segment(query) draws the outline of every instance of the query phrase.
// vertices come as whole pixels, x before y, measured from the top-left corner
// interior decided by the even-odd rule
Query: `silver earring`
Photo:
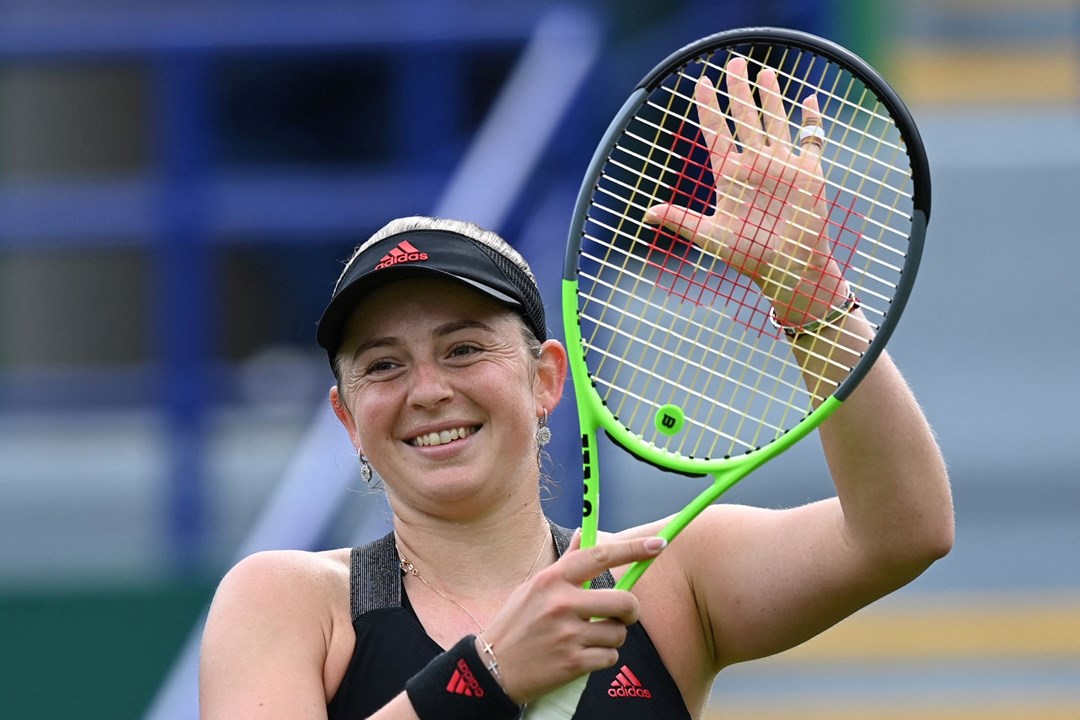
[[[536,432],[536,439],[537,445],[541,448],[549,444],[552,438],[552,433],[548,425],[548,413],[546,409],[544,409],[544,416],[540,420]]]
[[[360,477],[366,484],[370,484],[372,479],[373,473],[372,469],[366,457],[362,453],[357,455],[360,462]]]

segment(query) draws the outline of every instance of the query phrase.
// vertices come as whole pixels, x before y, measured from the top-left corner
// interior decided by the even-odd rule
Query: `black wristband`
[[[475,635],[468,635],[450,649],[436,657],[420,672],[406,682],[406,693],[420,720],[471,720],[482,718],[493,720],[516,720],[523,710],[511,700],[487,670],[475,648]]]

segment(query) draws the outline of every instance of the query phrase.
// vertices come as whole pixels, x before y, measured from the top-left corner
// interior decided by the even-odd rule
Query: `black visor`
[[[443,276],[461,282],[511,307],[518,312],[539,340],[546,341],[546,325],[543,305],[537,285],[517,264],[486,244],[452,231],[426,229],[399,233],[380,240],[367,248],[349,264],[318,324],[317,341],[328,353],[332,362],[341,344],[345,325],[351,311],[368,293],[389,282],[410,276],[423,275]]]

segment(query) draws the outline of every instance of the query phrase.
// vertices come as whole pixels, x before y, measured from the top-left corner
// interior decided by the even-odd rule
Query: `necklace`
[[[400,568],[402,573],[414,576],[429,589],[448,602],[454,605],[464,612],[473,622],[478,627],[481,634],[486,630],[485,626],[464,606],[430,583],[418,570],[415,566],[401,551],[400,546],[394,544],[400,559]],[[524,584],[531,578],[547,545],[549,535],[546,531],[537,554],[525,578],[518,584]]]

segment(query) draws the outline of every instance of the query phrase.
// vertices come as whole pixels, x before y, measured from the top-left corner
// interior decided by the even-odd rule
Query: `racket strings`
[[[841,166],[846,174],[856,174],[868,179],[872,179],[879,192],[889,190],[900,195],[907,195],[911,192],[903,185],[891,185],[876,178],[868,171],[862,171],[848,163],[842,163],[823,155],[823,165]],[[850,148],[850,156],[877,164],[882,172],[894,172],[896,167],[887,167],[880,159],[867,156],[866,152],[857,148]],[[647,119],[642,119],[641,125],[653,129],[672,140],[680,139],[671,129],[656,124]],[[854,189],[849,185],[831,181],[827,179],[827,185],[834,191],[841,190],[855,194]],[[637,140],[646,145],[650,145],[659,142],[627,131],[626,137]],[[684,162],[690,162],[689,158],[669,149],[666,155]],[[629,155],[645,161],[646,156],[635,153],[625,146],[621,148]],[[827,141],[843,143],[846,139],[843,135],[833,138],[826,136]],[[855,195],[861,200],[873,204],[873,198],[867,195]],[[655,161],[649,161],[655,168],[663,168],[663,165]],[[903,147],[893,148],[896,153],[903,153]],[[649,178],[652,182],[662,183],[662,180]],[[889,143],[882,141],[880,146],[887,147]],[[884,204],[883,209],[888,210],[892,206]],[[866,137],[865,133],[859,132],[858,137]],[[782,163],[777,158],[773,162]],[[906,176],[900,180],[907,180]],[[797,131],[797,127],[792,126]]]
[[[819,86],[814,88],[815,94],[826,97],[823,113],[832,120],[830,124],[842,127],[843,135],[837,144],[842,147],[850,147],[856,156],[877,159],[877,154],[863,151],[863,144],[873,136],[868,130],[875,121],[880,132],[874,139],[878,147],[892,150],[890,156],[881,162],[888,172],[894,172],[899,167],[895,159],[902,149],[902,141],[889,142],[884,133],[893,125],[891,119],[881,112],[881,105],[874,96],[871,103],[866,102],[871,92],[864,86],[857,86],[854,75],[847,74],[847,82],[842,92],[837,89],[840,84],[841,73],[832,73],[833,83],[830,88]],[[874,184],[876,188],[874,196],[861,190],[870,177],[868,173],[857,173],[850,162],[841,165],[845,176],[838,185],[843,188],[852,188],[851,175],[855,172],[860,178],[860,184],[851,191],[853,195],[885,209],[890,217],[895,216],[897,201],[909,195],[904,189],[890,185],[885,178],[878,178]],[[865,128],[860,132],[854,123],[836,122],[836,111],[830,108],[830,103],[868,110],[861,113],[865,120]],[[773,48],[769,48],[767,55],[761,64],[782,67],[787,60],[791,48],[785,48],[777,61],[773,62],[771,55]],[[793,82],[797,81],[805,89],[807,83],[791,73],[779,73],[789,93]],[[895,233],[899,242],[906,242],[906,231],[901,230],[879,223],[883,229]],[[817,65],[826,63],[824,59],[812,54],[807,73],[812,75]],[[880,200],[881,194],[886,188],[894,192],[891,204]],[[854,145],[848,141],[848,136],[853,133],[858,134],[858,144]],[[890,270],[899,272],[899,264],[892,264]],[[714,69],[719,67],[716,63],[705,63]],[[905,180],[910,181],[910,172],[904,174]],[[903,251],[898,251],[899,260],[903,260]],[[874,247],[890,247],[885,244],[879,244]],[[845,228],[847,223],[840,223],[839,228]],[[749,54],[743,54],[744,59],[750,59]],[[833,208],[840,207],[839,203],[833,203]],[[828,156],[822,158],[828,164]],[[842,244],[834,239],[834,245]],[[854,101],[849,98],[858,95]],[[884,119],[888,122],[876,122]]]
[[[856,175],[866,180],[872,180],[878,195],[885,190],[892,191],[898,197],[910,196],[910,190],[903,186],[894,186],[874,178],[871,173],[862,171],[848,164],[841,163],[823,156],[823,166],[839,166],[847,176]],[[848,184],[831,180],[826,172],[826,185],[833,191],[843,191],[872,206],[876,206],[888,213],[893,209],[893,204],[879,202],[872,196],[859,193],[857,189]],[[655,125],[644,119],[641,124],[653,127],[660,133],[674,138],[675,134],[670,129]],[[646,144],[654,142],[628,131],[627,136]],[[624,146],[622,149],[626,154],[645,161],[646,157],[630,150]],[[669,156],[690,163],[690,158],[681,155],[674,151],[668,151]],[[661,178],[649,179],[665,189],[672,189],[669,183],[664,183]],[[878,223],[884,231],[898,232],[895,228]],[[867,154],[854,148],[851,154],[861,157]],[[844,142],[845,138],[842,136],[835,139],[825,138],[831,142]],[[664,168],[657,161],[648,160],[655,168]],[[751,187],[734,181],[742,188],[749,191]],[[739,200],[742,196],[726,196],[730,199]],[[903,152],[903,148],[897,146],[894,150],[898,153]],[[900,233],[898,239],[906,239],[906,233]],[[874,158],[875,163],[883,165],[879,159]],[[896,167],[888,167],[888,171],[895,171]],[[859,133],[860,139],[865,137],[864,133]],[[773,160],[779,163],[783,161]]]
[[[842,72],[834,74],[831,88],[807,81],[806,76],[829,73],[829,60],[813,54],[802,78],[782,69],[789,61],[789,48],[785,48],[780,58],[772,59],[770,50],[764,59],[758,61],[751,54],[734,51],[715,55],[724,61],[719,63],[710,59],[701,60],[705,69],[721,76],[725,74],[724,66],[731,58],[740,58],[752,64],[767,66],[774,71],[782,85],[782,93],[785,98],[803,97],[812,94],[820,99],[822,114],[830,118],[832,126],[843,131],[854,130],[853,122],[845,120],[845,116],[876,118],[884,127],[893,126],[893,120],[887,111],[867,108],[866,100],[871,98],[877,109],[881,107],[875,95],[850,73]],[[790,115],[781,116],[759,108],[758,112],[763,116],[791,125],[793,121]],[[884,169],[890,169],[887,164],[871,153],[862,156],[867,162],[881,164]],[[692,75],[684,70],[678,74],[680,78],[696,83],[703,73]],[[901,142],[883,140],[884,145],[902,149]],[[844,76],[847,80],[847,86],[843,91],[837,90]],[[680,93],[682,101],[693,102],[693,97]],[[853,90],[858,82],[858,99],[852,99]],[[733,124],[743,124],[738,118],[729,118]],[[722,90],[718,90],[719,94],[730,100],[730,96]],[[863,134],[864,130],[856,130],[857,134]]]
[[[713,395],[707,394],[706,389],[684,386],[677,386],[671,383],[683,398],[697,399],[711,407],[719,408],[735,416],[745,417],[745,412],[737,405],[727,403]],[[636,404],[642,406],[651,404],[653,400],[643,394],[627,388],[625,384],[618,384],[611,380],[601,379],[595,380],[598,391],[617,391],[623,399],[632,400]],[[737,431],[728,431],[722,425],[717,427],[710,423],[707,416],[703,419],[697,419],[702,416],[691,413],[686,415],[688,423],[694,426],[703,434],[714,432],[720,437],[733,443],[739,442],[740,437]],[[781,433],[788,428],[765,419],[760,421],[761,426],[775,433]],[[632,371],[645,371],[646,369],[616,357],[613,359]],[[693,453],[674,450],[690,457],[700,457]],[[621,422],[626,418],[619,418]],[[598,351],[603,353],[608,351]]]
[[[911,195],[896,193],[888,204],[880,198],[885,186],[875,183],[876,195],[870,195],[861,191],[870,176],[844,167],[845,176],[841,182],[830,181],[827,174],[826,181],[827,188],[836,191],[844,190],[851,197],[851,201],[842,212],[849,217],[855,201],[862,201],[881,209],[891,217],[897,213],[897,203]],[[896,247],[907,240],[906,232],[864,213],[859,219],[880,232],[893,235],[890,243],[881,243],[877,247],[893,255],[894,260],[880,260],[889,272],[898,272],[904,259],[904,251]],[[641,193],[634,195],[653,199],[664,196],[662,190],[674,194],[677,190],[675,184],[654,178],[655,191],[647,194]],[[837,221],[830,216],[825,219],[829,229],[850,231],[849,223]],[[833,243],[842,246],[857,254],[862,252],[856,244],[847,244],[840,237]],[[613,156],[610,161],[613,166],[631,172],[631,166]],[[631,200],[629,205],[643,214],[649,205],[639,201]],[[646,161],[645,157],[624,147],[619,147],[620,151],[632,157]],[[623,191],[630,189],[615,176],[607,177]],[[734,213],[721,207],[716,212],[732,219],[737,219]],[[841,208],[840,202],[827,199],[827,205],[834,210]],[[597,191],[619,197],[618,192],[599,187]],[[727,200],[743,201],[744,195],[726,195]],[[851,176],[860,178],[860,184],[852,186]],[[802,230],[809,230],[804,226],[795,222],[796,227]],[[688,161],[688,159],[672,153],[673,157]],[[745,191],[751,190],[750,186],[744,186]],[[864,255],[863,260],[871,259]]]
[[[654,142],[648,142],[649,155],[658,154],[666,158],[665,162],[670,162],[671,156]],[[647,177],[647,173],[631,171],[636,183],[634,190],[635,195],[640,189],[640,185]],[[625,212],[620,214],[617,221],[618,227],[615,234],[621,234],[621,225],[629,219]],[[672,112],[671,104],[675,102],[675,96],[668,96],[669,106],[662,111],[667,115],[674,117],[676,113]],[[599,322],[603,323],[603,317],[609,306],[602,303]],[[636,294],[639,289],[640,277],[634,280],[632,292]],[[603,373],[603,367],[606,357],[601,357],[598,369],[598,374]],[[621,402],[612,409],[617,414],[623,411],[623,406]],[[651,157],[641,158],[647,165],[652,162]],[[636,416],[629,424],[636,425]],[[619,318],[620,328],[623,318],[624,316]],[[635,327],[634,336],[638,334]],[[646,194],[647,198],[653,195]],[[661,172],[665,169],[661,166]],[[638,237],[635,232],[634,237]]]
[[[603,292],[582,298],[599,306],[605,303],[629,305],[639,303],[641,311],[634,316],[642,319],[651,313],[657,315],[654,321],[642,320],[631,329],[617,327],[604,322],[603,317],[585,318],[596,323],[598,329],[610,333],[626,345],[634,343],[640,347],[647,346],[650,352],[638,353],[637,357],[654,357],[653,365],[646,367],[621,355],[617,343],[610,341],[603,347],[594,346],[589,350],[600,357],[600,364],[609,359],[621,370],[654,374],[661,361],[680,362],[686,358],[677,347],[696,345],[703,348],[701,361],[693,367],[705,367],[708,356],[727,363],[730,375],[725,379],[740,390],[757,391],[757,387],[744,381],[747,373],[755,373],[762,363],[771,359],[783,364],[790,370],[800,370],[791,353],[774,359],[768,350],[750,345],[742,345],[743,358],[725,352],[726,342],[717,346],[701,345],[702,335],[716,330],[702,322],[684,322],[677,327],[692,327],[693,333],[676,331],[677,322],[686,318],[674,314],[663,304],[642,297],[635,298],[626,290],[605,282],[601,276],[582,274],[581,282]],[[663,382],[673,392],[705,402],[713,399],[690,384],[680,384],[678,377]],[[777,376],[777,381],[794,394],[807,392],[801,383],[796,381],[793,374]],[[648,343],[640,336],[640,327],[643,323],[649,325],[653,335],[660,332],[668,342],[664,344]],[[630,386],[630,382],[616,383],[619,378],[593,374],[597,384],[615,389]],[[840,367],[845,367],[811,348],[808,352],[816,359]],[[736,408],[718,402],[715,406],[727,412],[737,412]],[[643,400],[643,398],[628,391],[623,399]],[[620,416],[621,407],[615,407],[615,414],[628,424],[632,418]],[[782,430],[781,425],[766,425],[771,430]],[[832,391],[836,383],[826,380]],[[737,375],[732,369],[741,370]],[[684,368],[691,366],[682,362]]]
[[[791,225],[806,234],[812,234],[815,238],[818,232],[799,223],[788,221]],[[627,204],[643,214],[647,207],[640,203],[630,199]],[[609,195],[613,198],[618,199],[618,194],[601,185],[597,187],[597,192]],[[619,186],[619,190],[625,190],[629,187],[621,182],[616,178],[611,178],[613,183]],[[733,213],[720,209],[718,212],[734,219],[738,219]],[[624,169],[628,166],[613,159],[611,164]],[[781,258],[786,259],[790,261],[795,259],[794,255],[781,253]],[[790,271],[789,275],[793,278],[799,278],[798,274]],[[672,189],[671,186],[664,185],[664,189]],[[894,265],[892,269],[898,269],[899,265]]]
[[[634,342],[655,351],[653,357],[677,360],[684,358],[676,349],[669,347],[670,343],[664,344],[649,343],[643,340],[640,335],[604,322],[601,318],[592,318],[598,327],[610,333],[620,335],[623,342]],[[702,332],[715,330],[701,323],[683,323],[695,329],[695,337],[672,330],[671,323],[685,318],[670,317],[666,322],[663,318],[649,324],[654,331],[662,332],[667,339],[686,344],[700,339]],[[712,354],[736,367],[751,369],[763,358],[753,356],[756,354],[771,357],[768,352],[750,345],[742,346],[748,351],[742,360],[735,355],[725,353],[723,344],[717,348],[710,348]],[[831,360],[828,356],[817,354],[814,359],[826,362],[832,362],[835,367],[847,367],[841,363]],[[582,276],[589,281],[595,281],[595,285],[618,291],[595,277]],[[786,364],[789,369],[799,369],[794,360],[777,358],[778,362]],[[779,382],[786,384],[794,390],[799,390],[801,386],[784,378],[778,378]],[[592,348],[600,354],[610,352],[611,342],[607,348]],[[630,360],[624,360],[620,363],[624,366],[633,366]],[[678,387],[678,378],[667,381]],[[611,296],[596,299],[611,302]],[[691,387],[681,387],[681,389],[691,393]],[[652,308],[663,312],[663,307],[655,306]],[[737,378],[728,378],[733,382],[738,382]]]
[[[734,204],[752,202],[753,183],[734,185],[725,193],[719,193],[695,113],[695,100],[679,87],[699,79],[685,70],[655,91],[616,143],[600,178],[588,214],[579,275],[579,317],[591,375],[611,411],[631,431],[671,451],[695,457],[714,457],[754,449],[784,433],[838,385],[824,378],[809,389],[785,339],[761,321],[769,306],[754,286],[720,258],[643,221],[646,210],[660,203],[704,207],[714,198]],[[808,222],[824,221],[834,257],[860,298],[873,331],[886,313],[904,257],[907,234],[896,218],[910,219],[906,152],[889,116],[853,76],[832,70],[825,59],[812,55],[806,72],[833,79],[825,88],[791,72],[776,71],[784,99],[813,92],[821,98],[829,151],[822,155],[826,216],[791,223],[803,241],[771,266],[792,280],[801,277],[796,252],[811,252],[820,232]],[[685,410],[690,430],[673,442],[651,427],[657,404],[672,401]],[[765,201],[765,209],[780,208],[771,216],[765,211],[755,225],[775,223],[795,192],[806,192],[790,186]],[[836,367],[837,346],[814,339],[807,355]],[[785,52],[756,62],[782,68],[804,62]],[[703,62],[701,71],[721,71],[729,55]],[[794,109],[788,117],[769,116],[790,130],[795,127]],[[730,107],[732,97],[718,88],[719,101]]]
[[[862,171],[850,160],[858,158],[877,164],[882,172],[893,173],[898,169],[891,161],[887,163],[857,146],[852,146],[848,141],[848,135],[853,132],[861,138],[870,137],[866,131],[856,129],[849,124],[845,126],[842,135],[828,140],[846,149],[853,157],[844,157],[843,163],[827,155],[822,156],[823,165],[833,165],[841,167],[846,176],[856,174],[866,179],[872,179],[872,173]],[[627,129],[626,138],[633,138],[653,150],[657,144],[668,145],[683,139],[678,132],[642,116],[638,123],[656,132],[658,136],[651,139]],[[871,195],[857,193],[850,183],[839,183],[830,180],[826,171],[826,181],[832,191],[843,190],[861,200],[880,207],[887,212],[893,209],[892,203],[876,203]],[[902,184],[892,185],[887,181],[880,178],[873,178],[877,193],[888,190],[900,196],[910,196],[909,175],[905,173],[900,179]],[[621,149],[633,158],[649,162],[655,168],[663,169],[667,166],[630,149],[627,145],[623,144]],[[889,142],[887,138],[877,138],[876,142],[881,147],[894,150],[893,158],[904,151],[900,144]],[[670,147],[666,149],[667,159],[674,158],[684,163],[693,161]],[[867,115],[867,124],[884,116],[874,111]],[[648,179],[670,189],[670,184],[664,183],[661,177]],[[689,96],[675,92],[671,93],[687,102],[693,101]],[[790,129],[796,129],[793,122],[787,121]],[[883,131],[891,126],[879,123]],[[658,106],[651,103],[653,109],[664,110]],[[723,98],[729,97],[721,91],[719,95]],[[829,112],[827,104],[822,112]],[[662,143],[659,136],[665,136]],[[901,233],[900,237],[905,238],[906,234]],[[744,190],[752,189],[743,185]],[[774,158],[773,162],[783,162]]]

